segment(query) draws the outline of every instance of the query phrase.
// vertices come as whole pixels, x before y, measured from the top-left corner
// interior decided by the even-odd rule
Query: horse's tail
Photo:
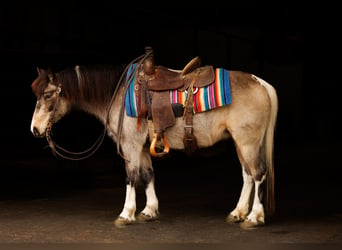
[[[275,181],[274,172],[274,161],[273,157],[274,151],[274,135],[277,116],[278,110],[278,99],[276,91],[273,86],[263,80],[259,78],[260,81],[267,91],[271,102],[271,107],[269,121],[266,131],[264,140],[265,154],[266,162],[265,160],[267,170],[266,179],[265,209],[265,213],[267,217],[273,216],[275,212],[275,198],[274,185]]]

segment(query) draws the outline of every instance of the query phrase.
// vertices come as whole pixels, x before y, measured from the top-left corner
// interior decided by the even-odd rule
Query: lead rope
[[[139,61],[138,66],[142,63],[150,53],[146,53],[138,57],[130,62],[123,71],[117,84],[111,99],[106,109],[107,113],[104,128],[101,134],[91,147],[86,150],[79,152],[73,152],[65,149],[54,142],[52,138],[52,130],[53,120],[59,100],[59,96],[61,91],[61,83],[58,87],[56,93],[57,95],[55,104],[49,120],[46,132],[46,138],[50,148],[51,148],[53,155],[57,155],[63,158],[70,160],[83,160],[90,157],[92,155],[98,150],[103,141],[106,134],[110,111],[113,103],[118,91],[119,87],[124,83],[130,83],[136,72],[135,68],[128,76],[124,82],[123,78],[126,74],[130,66],[138,61]],[[117,151],[120,156],[124,158],[120,150],[120,141],[122,133],[122,129],[124,105],[125,98],[123,98],[122,105],[120,110],[118,127],[117,146]],[[125,84],[125,94],[129,84]],[[67,154],[74,156],[72,157],[65,154]]]

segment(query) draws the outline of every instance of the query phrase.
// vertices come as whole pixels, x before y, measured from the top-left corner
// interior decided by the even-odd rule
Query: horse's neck
[[[84,100],[80,100],[77,102],[73,104],[74,108],[81,110],[89,114],[94,116],[100,120],[103,124],[105,124],[107,120],[107,116],[111,115],[111,117],[117,120],[118,118],[119,112],[121,109],[125,89],[124,86],[121,86],[116,94],[116,95],[113,100],[109,99],[108,103],[102,104],[100,103],[102,102],[95,102]]]
[[[97,118],[103,123],[105,123],[106,117],[106,113],[105,108],[92,105],[91,103],[85,102],[81,102],[79,103],[74,105],[75,108],[79,110],[83,111],[91,115],[96,117]]]

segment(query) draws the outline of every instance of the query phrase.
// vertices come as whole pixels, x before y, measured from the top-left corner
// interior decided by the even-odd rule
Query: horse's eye
[[[46,100],[51,98],[52,96],[52,92],[49,92],[44,94],[44,99]]]

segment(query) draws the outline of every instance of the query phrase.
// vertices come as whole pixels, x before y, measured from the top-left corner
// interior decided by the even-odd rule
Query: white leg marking
[[[120,212],[120,217],[128,220],[129,221],[135,221],[136,202],[136,192],[134,187],[130,185],[127,185],[126,188],[126,195],[125,200],[124,207],[121,213]]]
[[[146,205],[142,212],[141,213],[148,216],[149,217],[153,218],[157,217],[158,213],[158,200],[155,191],[154,183],[152,180],[148,185],[145,191],[146,195]]]
[[[249,202],[251,193],[253,186],[253,180],[251,176],[246,173],[244,169],[242,171],[243,181],[243,185],[240,196],[239,200],[236,207],[230,214],[230,215],[240,219],[240,220],[244,220],[246,217],[248,213],[249,207]]]
[[[258,191],[262,182],[264,181],[265,177],[266,176],[264,176],[261,181],[255,181],[255,190],[253,204],[252,209],[250,213],[247,217],[247,220],[253,223],[258,224],[263,224],[265,223],[264,218],[264,209],[262,204],[259,198]]]

